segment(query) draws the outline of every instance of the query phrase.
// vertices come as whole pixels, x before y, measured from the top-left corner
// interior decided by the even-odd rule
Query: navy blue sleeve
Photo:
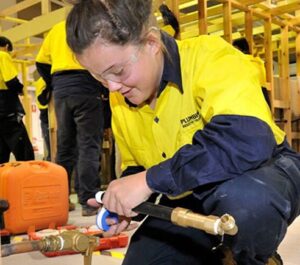
[[[142,166],[130,166],[128,167],[122,172],[121,177],[124,177],[130,175],[139,173],[145,170],[146,169]]]
[[[254,169],[270,159],[277,145],[273,134],[268,124],[254,117],[234,115],[220,115],[214,117],[203,129],[196,132],[193,138],[192,144],[186,145],[177,151],[173,157],[159,164],[148,169],[147,174],[147,183],[153,191],[175,196],[189,190],[205,185],[222,181],[239,176],[248,170]]]
[[[51,64],[48,64],[36,62],[36,66],[37,70],[42,78],[43,78],[47,85],[47,86],[51,86],[52,79],[51,72],[51,66],[52,68]]]
[[[23,92],[23,85],[16,76],[15,78],[14,76],[14,78],[6,82],[5,83],[9,90],[12,91],[13,91],[18,94],[22,94]]]

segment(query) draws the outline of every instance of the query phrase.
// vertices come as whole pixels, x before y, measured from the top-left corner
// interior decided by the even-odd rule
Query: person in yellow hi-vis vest
[[[49,101],[51,94],[53,95],[57,124],[57,147],[56,162],[64,167],[68,174],[70,186],[73,169],[76,173],[75,187],[82,209],[82,215],[87,216],[96,215],[97,209],[87,205],[88,198],[100,190],[101,183],[99,175],[100,166],[101,144],[102,144],[104,119],[102,96],[104,88],[93,76],[77,62],[74,55],[71,51],[66,42],[65,20],[56,24],[49,32],[43,42],[39,52],[36,58],[36,66],[38,71],[46,83],[46,88],[40,96],[41,103],[45,104]],[[70,211],[74,208],[70,201]],[[91,121],[93,121],[93,125],[91,127]]]
[[[44,146],[46,149],[46,155],[43,160],[51,161],[50,139],[49,130],[48,109],[48,104],[45,105],[40,102],[40,97],[46,87],[46,84],[42,77],[39,77],[34,83],[35,88],[36,102],[38,108],[40,112],[40,117],[39,115],[40,121],[42,134],[44,141]]]
[[[176,17],[166,4],[162,4],[159,6],[159,10],[162,16],[164,25],[161,29],[167,33],[175,38],[178,38],[180,31],[179,27],[179,23]]]
[[[221,37],[204,35],[179,41],[157,29],[152,18],[152,0],[116,0],[94,1],[76,0],[67,18],[67,41],[78,61],[109,89],[112,114],[112,129],[121,154],[123,176],[109,184],[103,198],[103,206],[109,210],[127,218],[110,220],[110,233],[119,233],[128,227],[131,217],[138,215],[132,209],[155,194],[160,194],[160,204],[172,207],[182,207],[206,215],[221,215],[228,212],[235,218],[239,233],[233,236],[225,235],[220,238],[192,228],[179,227],[167,221],[148,216],[133,235],[122,265],[174,265],[222,265],[222,249],[230,249],[233,259],[231,264],[248,265],[263,265],[268,263],[269,258],[275,259],[276,250],[286,233],[287,228],[300,213],[300,155],[292,150],[286,139],[285,133],[275,124],[270,110],[263,96],[256,69],[250,60]],[[95,198],[88,201],[95,206]]]
[[[30,160],[34,160],[34,151],[22,119],[25,114],[25,112],[19,98],[19,95],[23,94],[23,84],[21,84],[18,78],[18,74],[9,52],[13,50],[13,46],[10,40],[0,35],[0,163],[4,163],[9,161],[11,152],[13,153],[16,160],[23,161]]]

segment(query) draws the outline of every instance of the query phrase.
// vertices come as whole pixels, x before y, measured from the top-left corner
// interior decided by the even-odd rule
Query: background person
[[[37,70],[46,82],[47,87],[44,91],[45,101],[49,98],[52,88],[57,122],[57,147],[56,162],[65,168],[68,174],[69,184],[69,191],[70,189],[72,173],[76,166],[76,177],[78,181],[76,186],[79,202],[82,206],[82,216],[96,215],[97,209],[87,205],[87,200],[100,190],[101,185],[99,176],[101,148],[103,133],[103,125],[104,121],[103,106],[101,94],[105,88],[96,80],[76,61],[74,56],[66,42],[65,20],[54,26],[50,31],[46,37],[37,56],[36,61]],[[70,210],[72,210],[74,205],[70,202]]]
[[[162,28],[162,30],[166,32],[170,35],[177,39],[180,33],[180,30],[179,23],[176,17],[166,4],[161,4],[159,7],[159,12],[160,10],[163,19],[164,25]]]
[[[9,52],[13,51],[13,46],[10,40],[0,35],[0,125],[0,163],[9,162],[10,154],[13,153],[16,160],[21,161],[34,160],[34,151],[22,119],[25,114],[23,107],[18,96],[23,94],[23,84],[21,84],[18,78],[18,74]]]

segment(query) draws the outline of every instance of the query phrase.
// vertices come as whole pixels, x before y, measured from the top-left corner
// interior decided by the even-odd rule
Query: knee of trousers
[[[250,255],[269,255],[276,249],[286,233],[287,227],[287,222],[290,212],[290,203],[263,183],[253,178],[241,178],[228,181],[219,186],[215,191],[204,203],[204,207],[211,214],[220,215],[227,213],[234,217],[239,230],[236,236],[226,236],[225,240],[232,250],[234,254],[246,251]]]

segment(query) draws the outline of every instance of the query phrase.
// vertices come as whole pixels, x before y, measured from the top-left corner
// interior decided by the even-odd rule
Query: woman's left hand
[[[109,185],[106,191],[102,200],[105,208],[112,212],[114,212],[121,216],[132,217],[138,214],[131,210],[136,206],[148,199],[151,194],[152,194],[152,190],[148,186],[146,180],[146,171],[144,171],[139,173],[128,176],[112,181]]]
[[[134,229],[138,227],[138,223],[134,222],[135,223],[131,223],[131,218],[126,217],[122,216],[119,216],[119,219],[117,223],[115,220],[116,219],[111,219],[107,218],[107,223],[108,223],[110,227],[108,231],[102,233],[104,237],[109,237],[117,235],[125,231],[129,231]]]

